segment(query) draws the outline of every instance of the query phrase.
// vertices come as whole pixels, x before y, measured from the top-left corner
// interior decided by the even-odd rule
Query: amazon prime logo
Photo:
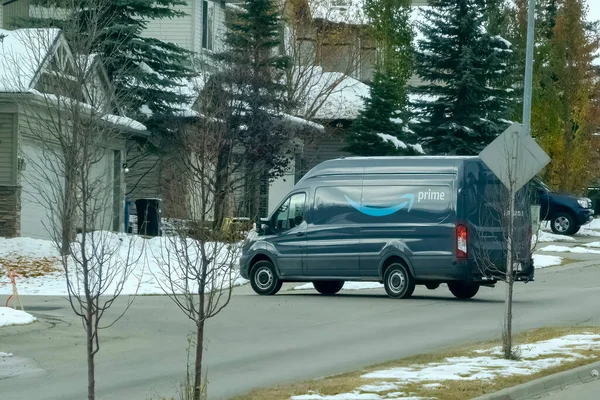
[[[433,201],[437,202],[447,200],[445,192],[433,191],[430,189],[426,191],[421,191],[416,194],[406,194],[400,197],[400,200],[405,200],[400,203],[389,207],[372,207],[356,202],[346,195],[345,196],[346,201],[354,208],[358,211],[364,214],[375,217],[382,217],[391,215],[405,208],[408,214],[412,209],[416,198],[417,203]]]

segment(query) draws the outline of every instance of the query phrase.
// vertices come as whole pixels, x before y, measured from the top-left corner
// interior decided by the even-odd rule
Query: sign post
[[[512,356],[512,296],[514,263],[513,254],[515,199],[516,193],[550,162],[550,158],[520,124],[514,123],[500,135],[482,151],[479,155],[482,160],[498,178],[509,191],[509,212],[507,236],[507,248],[506,271],[507,295],[505,304],[504,351],[505,357]]]

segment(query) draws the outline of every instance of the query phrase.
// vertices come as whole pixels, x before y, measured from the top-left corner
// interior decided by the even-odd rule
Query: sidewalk
[[[600,396],[600,380],[596,380],[591,382],[568,386],[564,390],[558,391],[554,391],[548,394],[536,397],[532,397],[532,399],[551,400],[597,400]]]

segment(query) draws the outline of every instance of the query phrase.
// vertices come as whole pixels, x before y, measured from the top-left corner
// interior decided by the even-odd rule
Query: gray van
[[[423,285],[432,290],[445,282],[456,298],[470,298],[476,295],[481,285],[493,287],[506,270],[506,242],[502,227],[508,213],[498,199],[505,189],[497,178],[478,157],[443,157],[419,156],[415,157],[357,157],[336,159],[321,163],[308,172],[293,188],[268,219],[261,219],[258,227],[249,234],[243,244],[240,265],[241,276],[250,280],[253,290],[260,295],[272,295],[278,292],[284,282],[312,282],[317,291],[328,296],[342,290],[345,281],[374,281],[382,283],[391,298],[406,298],[412,295],[416,285]],[[515,215],[515,242],[521,246],[514,253],[519,262],[515,280],[528,282],[534,279],[534,268],[531,256],[531,222],[528,195],[517,196]]]

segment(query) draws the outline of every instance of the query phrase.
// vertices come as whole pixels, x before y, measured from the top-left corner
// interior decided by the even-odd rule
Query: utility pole
[[[523,134],[526,135],[531,136],[531,118],[532,98],[533,64],[534,47],[535,25],[535,10],[536,0],[528,0],[528,18],[527,33],[526,56],[524,91],[523,112],[522,124],[523,126]]]

